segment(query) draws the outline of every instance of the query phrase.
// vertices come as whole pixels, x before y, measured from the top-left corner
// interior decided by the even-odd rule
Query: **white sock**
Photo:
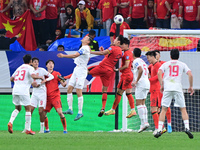
[[[171,126],[171,123],[168,123],[169,126]]]
[[[16,108],[12,113],[9,121],[12,125],[13,123],[13,122],[17,116],[19,112]]]
[[[25,129],[29,131],[30,131],[31,127],[31,112],[26,112],[25,117]]]
[[[189,120],[184,120],[183,119],[185,128],[189,130]]]
[[[72,107],[73,101],[73,97],[72,93],[68,94],[67,95],[67,100],[69,108],[69,109],[73,110]]]
[[[141,125],[144,125],[144,112],[143,105],[139,105],[138,107],[137,105],[138,113],[139,117],[141,121]]]
[[[78,114],[82,114],[83,102],[83,96],[79,97],[78,98]]]
[[[44,122],[40,122],[40,132],[43,133],[44,131]]]
[[[144,122],[147,123],[148,123],[148,111],[146,105],[143,105],[144,111]]]
[[[130,109],[133,110],[135,110],[135,108]]]
[[[163,121],[159,121],[159,123],[158,132],[162,131],[164,122]]]

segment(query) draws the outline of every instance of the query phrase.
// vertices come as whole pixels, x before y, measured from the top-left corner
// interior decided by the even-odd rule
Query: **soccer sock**
[[[138,114],[141,121],[141,125],[144,125],[145,121],[144,123],[145,119],[144,121],[144,112],[143,105],[139,105],[137,106],[138,112]]]
[[[159,121],[158,124],[159,122],[158,131],[158,132],[162,131],[162,130],[164,123],[163,121]]]
[[[105,109],[107,98],[107,93],[103,93],[102,96],[102,109]]]
[[[67,94],[67,100],[69,108],[69,109],[73,110],[72,107],[73,100],[73,96],[71,92],[70,94]]]
[[[131,93],[127,93],[126,95],[128,99],[129,103],[131,109],[135,108],[134,103],[134,99]]]
[[[78,114],[82,114],[83,102],[83,96],[79,97],[78,98]]]
[[[145,124],[148,123],[148,111],[146,105],[143,105],[144,113],[144,122]]]
[[[113,104],[112,109],[115,110],[116,109],[118,105],[121,100],[122,95],[121,97],[121,95],[117,93],[116,96],[115,100]]]
[[[189,120],[184,120],[183,119],[185,128],[189,130]]]
[[[169,126],[169,122],[171,125],[171,110],[169,106],[166,113],[166,115],[168,124]]]
[[[44,122],[40,122],[40,132],[43,133],[44,131]]]
[[[45,119],[45,123],[44,121],[45,128],[48,132],[49,129],[48,122],[48,118],[46,116]]]
[[[155,129],[158,129],[158,125],[159,119],[157,111],[153,111],[155,112],[152,112],[152,116],[154,121]]]
[[[13,122],[17,116],[19,112],[16,108],[12,113],[9,121],[12,125],[13,123]]]
[[[62,119],[61,117],[62,126],[63,124],[64,131],[67,131],[67,127],[66,118],[64,116]]]
[[[30,131],[31,129],[30,125],[31,127],[31,112],[26,112],[25,117],[25,130],[26,130]]]

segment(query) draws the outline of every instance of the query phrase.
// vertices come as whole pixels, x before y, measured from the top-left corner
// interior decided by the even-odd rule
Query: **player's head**
[[[118,35],[120,36],[116,37],[115,41],[114,39],[114,44],[115,46],[119,46],[123,44],[124,42],[124,37],[122,35]]]
[[[159,62],[160,58],[160,51],[158,50],[154,50],[156,54],[156,58]]]
[[[37,57],[33,57],[32,60],[32,65],[36,70],[38,68],[39,64],[39,59]]]
[[[58,45],[57,50],[58,51],[64,51],[64,46],[62,45]]]
[[[140,57],[141,55],[141,49],[137,48],[134,48],[133,53],[134,56],[136,57]]]
[[[90,30],[89,33],[89,38],[90,36],[93,40],[96,36],[96,32],[94,30]]]
[[[90,36],[86,36],[81,40],[82,44],[89,45],[93,40]]]
[[[145,54],[147,57],[147,59],[149,63],[153,64],[157,61],[156,58],[156,52],[154,51],[149,51]]]
[[[177,49],[172,49],[170,52],[171,59],[176,60],[180,59],[179,58],[179,50]]]
[[[23,56],[23,60],[25,64],[29,64],[33,61],[31,61],[32,58],[30,54],[27,54]]]
[[[55,64],[53,60],[47,60],[46,65],[47,69],[49,70],[53,70],[54,68],[54,64]]]
[[[129,49],[130,40],[129,42],[128,38],[124,38],[124,42],[121,47],[122,47],[123,52],[124,51]]]

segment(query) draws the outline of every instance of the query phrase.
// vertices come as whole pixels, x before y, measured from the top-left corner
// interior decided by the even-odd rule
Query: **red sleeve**
[[[134,0],[130,0],[130,5],[129,3],[130,7],[133,7],[133,2],[132,1]]]
[[[157,4],[157,0],[154,0],[154,4]]]
[[[121,0],[117,0],[117,3],[120,4],[121,2]]]
[[[200,4],[200,0],[197,0],[197,8]],[[197,9],[198,11],[198,8]]]
[[[116,0],[112,0],[113,7],[116,7],[117,5]]]
[[[183,0],[180,0],[180,6],[183,6]]]
[[[33,4],[33,0],[30,0],[29,3],[30,4],[34,5]]]
[[[149,73],[150,75],[151,73],[151,69],[152,65],[151,63],[148,67]]]
[[[66,0],[66,3],[71,3],[71,0]]]
[[[61,0],[59,0],[57,6],[59,8],[63,7],[62,6],[62,4]]]
[[[116,30],[116,23],[114,23],[111,25],[110,32],[111,32],[115,34]]]
[[[147,6],[147,0],[144,0],[144,6]]]
[[[58,74],[60,77],[61,75],[58,71],[56,77],[58,82],[62,81],[61,80],[61,79],[58,78]]]
[[[48,0],[44,0],[43,2],[43,6],[47,6],[48,2]]]
[[[102,9],[102,0],[100,0],[99,5],[98,3],[98,8],[101,9]]]

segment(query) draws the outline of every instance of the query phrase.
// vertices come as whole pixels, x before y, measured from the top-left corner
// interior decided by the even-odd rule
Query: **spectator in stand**
[[[39,51],[47,51],[48,50],[48,46],[46,45],[42,45],[39,47]]]
[[[180,1],[182,0],[168,0],[169,3],[172,7],[173,8],[169,11],[172,12],[171,15],[171,29],[175,28],[176,29],[181,28],[181,22],[178,18],[179,13],[179,9]]]
[[[85,0],[86,4],[86,7],[89,8],[91,13],[94,18],[96,18],[96,10],[98,2],[98,0]]]
[[[89,9],[85,7],[85,1],[83,1],[81,0],[78,4],[78,8],[75,9],[76,26],[76,30],[81,29],[81,30],[86,29],[89,31],[93,28],[94,23],[94,19],[92,15],[91,14]]]
[[[61,1],[59,0],[50,0],[47,5],[46,12],[47,29],[48,32],[46,33],[49,33],[48,37],[50,40],[54,40],[56,36],[55,33],[57,27],[58,17],[60,13],[61,3]]]
[[[0,12],[3,13],[7,11],[8,11],[9,7],[10,9],[12,5],[13,11],[13,18],[12,18],[13,20],[17,19],[24,14],[24,13],[27,9],[27,4],[26,0],[20,0],[22,1],[16,0],[10,0],[10,1],[6,7],[2,10]]]
[[[78,3],[80,0],[66,0],[65,7],[69,6],[67,5],[71,5],[75,8],[74,9],[76,8]]]
[[[113,19],[114,17],[117,13],[117,5],[116,0],[100,0],[99,5],[98,3],[98,7],[100,10],[100,16],[101,24],[103,21],[103,28],[107,30],[107,36],[109,36],[110,29],[113,22]]]
[[[31,0],[29,1],[30,3],[30,7],[32,19],[32,21],[34,29],[36,41],[38,46],[41,45],[47,44],[46,43],[47,38],[46,37],[47,33],[45,29],[46,29],[46,14],[47,0]]]
[[[67,20],[66,12],[65,5],[65,0],[61,0],[61,4],[60,13],[60,20],[61,28],[64,28],[66,20]]]
[[[55,41],[64,37],[64,33],[63,35],[60,29],[56,29],[55,34],[56,35],[55,39],[51,40],[47,40],[46,43],[46,45],[49,45]]]
[[[117,0],[118,13],[122,14],[123,18],[124,18],[126,23],[130,24],[130,21],[127,19],[129,14],[130,0]]]
[[[156,21],[154,15],[154,0],[148,0],[147,13],[147,27],[150,28],[151,27],[155,27],[156,25]]]
[[[192,0],[194,1],[186,0],[181,0],[181,2],[179,8],[179,20],[182,20],[182,15],[183,17],[183,27],[181,28],[186,29],[195,29],[199,28],[200,10],[200,1],[198,0]],[[183,16],[182,14],[183,11]]]
[[[116,29],[117,27],[116,23],[113,23],[111,26],[110,33],[110,37],[111,45],[113,45],[113,43],[116,37]],[[127,23],[123,21],[123,22],[120,26],[120,31],[119,35],[122,35],[123,37],[123,33],[124,29],[130,29],[130,27]]]
[[[10,0],[3,1],[5,0],[0,0],[0,12],[2,10],[8,5],[9,1]],[[6,15],[9,19],[10,17],[10,9],[6,10],[8,11],[4,11],[4,15]]]
[[[75,17],[75,10],[73,6],[72,5],[68,5],[66,8],[67,11],[66,12],[67,19],[66,20],[65,25],[67,29],[69,28],[70,29],[74,29],[76,27],[75,22],[76,24]]]
[[[166,0],[155,0],[154,3],[154,15],[156,19],[156,26],[159,28],[165,28],[169,29],[170,28],[170,24],[169,13],[171,9],[168,1]]]
[[[58,45],[57,50],[58,51],[64,51],[64,46],[62,45]]]
[[[129,18],[128,16],[127,20],[128,18],[131,22],[131,26],[130,24],[131,29],[146,29],[147,27],[146,20],[147,22],[147,0],[130,0]]]

